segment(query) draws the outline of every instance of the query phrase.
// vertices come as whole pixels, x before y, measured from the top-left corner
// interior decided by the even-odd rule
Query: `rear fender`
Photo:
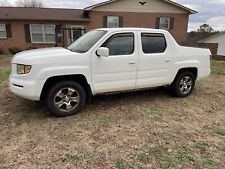
[[[171,78],[170,84],[172,84],[172,83],[176,77],[178,72],[179,72],[179,70],[187,68],[197,68],[198,72],[200,68],[200,63],[197,61],[178,61],[180,62],[176,62],[174,65],[174,69],[173,67],[171,75],[170,80]]]

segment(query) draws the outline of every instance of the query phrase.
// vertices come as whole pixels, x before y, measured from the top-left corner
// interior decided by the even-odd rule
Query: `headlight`
[[[30,71],[32,66],[28,65],[25,65],[17,64],[17,74],[21,75],[22,74],[28,74]]]

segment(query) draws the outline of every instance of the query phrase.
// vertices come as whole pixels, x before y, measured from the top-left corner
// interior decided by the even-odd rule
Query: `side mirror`
[[[100,47],[96,52],[97,56],[106,57],[110,56],[109,55],[109,49],[105,47]]]

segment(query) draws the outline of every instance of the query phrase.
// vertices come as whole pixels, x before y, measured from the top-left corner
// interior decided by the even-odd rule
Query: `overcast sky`
[[[198,14],[192,15],[190,18],[189,26],[189,30],[194,30],[198,28],[201,24],[206,23],[211,25],[214,29],[219,30],[225,30],[225,0],[174,0],[174,1],[191,8],[198,11]],[[68,8],[83,8],[94,4],[97,3],[105,1],[106,0],[43,0],[43,1],[47,7]],[[7,0],[13,4],[15,0]]]

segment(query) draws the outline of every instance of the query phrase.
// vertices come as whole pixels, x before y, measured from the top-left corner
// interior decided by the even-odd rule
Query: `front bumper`
[[[11,92],[25,99],[36,101],[39,101],[42,89],[43,84],[42,86],[40,83],[33,81],[23,80],[19,79],[15,76],[10,75],[9,84],[9,85]]]

